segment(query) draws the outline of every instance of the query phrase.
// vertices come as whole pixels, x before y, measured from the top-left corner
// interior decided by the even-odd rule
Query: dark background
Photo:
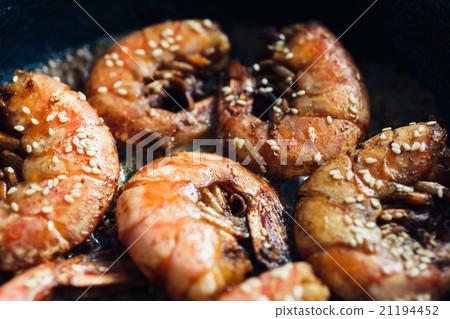
[[[420,87],[431,93],[439,110],[437,115],[440,121],[449,122],[448,103],[450,96],[448,76],[450,69],[450,2],[442,0],[405,1],[401,0],[379,0],[341,39],[359,64],[370,63],[395,65],[395,72],[403,72],[416,81]],[[229,35],[234,46],[233,54],[248,63],[253,59],[251,54],[243,55],[240,49],[250,42],[241,37],[248,31],[248,36],[253,37],[253,30],[270,25],[279,26],[312,19],[322,21],[338,36],[374,1],[299,1],[274,0],[270,1],[249,1],[239,0],[217,1],[213,0],[205,1],[135,0],[119,1],[79,0],[80,4],[90,12],[107,31],[114,35],[123,34],[129,31],[169,19],[196,18],[208,18],[218,21]],[[13,72],[16,68],[30,69],[68,48],[81,46],[106,35],[72,0],[21,0],[0,0],[0,84],[10,80]],[[416,103],[415,108],[423,108],[425,117],[427,106],[422,101],[405,98],[405,103]],[[403,92],[400,100],[411,93]]]

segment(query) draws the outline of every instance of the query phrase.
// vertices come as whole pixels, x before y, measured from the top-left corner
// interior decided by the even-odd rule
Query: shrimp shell
[[[46,261],[64,253],[84,241],[100,220],[108,207],[116,189],[119,175],[118,156],[114,140],[107,128],[103,126],[94,109],[85,100],[81,94],[70,90],[68,86],[50,77],[40,74],[17,71],[13,82],[0,88],[0,111],[6,120],[7,128],[13,127],[20,132],[21,150],[30,150],[20,169],[23,181],[16,185],[7,197],[0,201],[0,270],[13,271]]]
[[[129,248],[129,254],[144,274],[151,282],[163,287],[169,296],[174,299],[202,300],[215,298],[228,287],[241,282],[252,267],[241,240],[251,240],[247,245],[253,248],[257,260],[268,268],[273,268],[290,261],[285,228],[283,221],[283,207],[275,191],[264,181],[231,160],[213,154],[181,152],[170,157],[158,159],[142,169],[130,179],[118,200],[116,214],[120,240]],[[245,216],[237,216],[227,205],[239,196],[244,205]],[[242,214],[241,208],[236,214]]]
[[[313,22],[305,25],[298,24],[285,28],[273,46],[269,47],[273,52],[270,59],[262,61],[254,66],[254,72],[234,61],[229,66],[228,81],[219,94],[218,112],[219,116],[218,134],[225,139],[241,142],[236,148],[237,162],[244,162],[247,158],[252,159],[247,168],[274,179],[287,178],[300,175],[309,175],[321,164],[334,155],[346,150],[362,141],[368,128],[370,116],[368,94],[359,72],[350,55],[325,26]],[[251,146],[242,147],[243,141],[248,141]],[[269,116],[267,120],[258,117]],[[261,100],[268,102],[266,106]]]
[[[301,228],[296,228],[296,244],[301,255],[312,264],[319,276],[332,291],[347,300],[361,299],[394,300],[421,300],[438,299],[448,291],[450,279],[450,248],[448,222],[448,189],[449,181],[448,162],[449,156],[446,144],[446,131],[434,122],[413,124],[393,130],[388,128],[381,133],[343,154],[337,155],[316,171],[299,189],[300,200],[296,208],[296,219]],[[444,186],[436,182],[444,182]]]

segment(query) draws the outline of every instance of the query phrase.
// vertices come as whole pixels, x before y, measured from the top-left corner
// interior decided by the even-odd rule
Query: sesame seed
[[[392,148],[392,151],[396,154],[401,154],[401,150],[398,148]]]
[[[360,194],[358,194],[356,198],[357,202],[362,202],[364,199],[364,195]],[[362,226],[360,225],[356,224],[358,225],[356,226]],[[359,219],[358,222],[360,222]]]
[[[153,40],[150,40],[148,43],[148,45],[152,48],[156,48],[157,47],[157,43]]]
[[[44,213],[51,213],[53,211],[53,207],[49,206],[46,206],[42,207],[41,211]]]
[[[39,124],[39,121],[37,119],[33,118],[31,118],[31,120],[32,124],[37,125]]]
[[[24,126],[20,125],[16,125],[15,127],[14,125],[14,129],[20,132],[23,131],[24,131],[25,127],[24,129]]]
[[[333,123],[332,122],[332,120],[331,116],[327,116],[326,119],[329,124]]]
[[[419,126],[417,130],[419,131],[417,132],[423,132],[424,131],[424,127],[423,126]]]
[[[426,144],[423,142],[422,142],[419,149],[420,152],[424,152],[426,149]]]
[[[411,150],[411,146],[409,144],[405,143],[403,143],[402,146],[406,151],[410,151]]]
[[[383,132],[381,135],[380,133],[380,138],[381,140],[385,140],[387,138],[385,134]]]
[[[392,216],[388,214],[385,214],[381,215],[381,218],[386,221],[390,221],[392,220]]]
[[[87,138],[87,135],[84,133],[79,133],[78,132],[77,137],[81,139]]]
[[[100,87],[96,90],[100,93],[105,93],[109,90],[105,87]]]
[[[260,71],[260,67],[259,64],[255,64],[257,63],[253,64],[253,68],[256,72]]]
[[[437,124],[437,121],[430,121],[425,124],[429,125],[433,125]]]
[[[17,191],[17,188],[16,187],[12,187],[7,191],[7,195],[13,194],[13,193]]]
[[[171,45],[165,40],[161,40],[160,43],[161,47],[166,48],[167,48]]]
[[[114,88],[117,88],[121,86],[122,85],[122,81],[116,81],[113,85]]]
[[[361,73],[356,73],[356,75],[355,75],[358,81],[359,80],[361,79],[360,74]]]
[[[382,129],[383,133],[385,131],[392,130],[392,128],[390,127],[386,127]]]
[[[273,107],[274,112],[278,113],[282,113],[282,109],[276,106]]]
[[[420,149],[421,144],[418,142],[414,142],[412,146],[411,147],[411,151],[415,151],[419,149]]]
[[[268,83],[268,82],[267,78],[262,78],[261,82],[263,85],[267,85]]]
[[[162,49],[156,49],[152,51],[152,55],[153,57],[157,57],[161,55],[163,53]]]
[[[135,54],[140,56],[144,56],[146,52],[144,51],[146,50],[141,49],[137,49],[136,51],[135,49]]]
[[[370,174],[371,173],[366,173],[364,174],[363,175],[363,179],[366,183],[370,183],[370,182],[372,178]]]
[[[221,91],[226,95],[228,95],[232,90],[229,86],[225,86],[221,88]]]
[[[239,99],[235,101],[237,102],[236,103],[240,105],[245,105],[248,103],[246,101]]]
[[[26,145],[26,151],[27,153],[31,153],[32,151],[32,146],[30,145]]]
[[[213,25],[212,21],[209,19],[204,19],[203,22],[206,27],[211,28]]]
[[[271,146],[273,146],[277,144],[276,141],[272,140],[267,140],[266,143]]]
[[[349,109],[351,113],[356,114],[358,113],[358,111],[354,106],[350,106]]]
[[[170,36],[174,34],[174,31],[172,29],[168,28],[167,28],[160,34],[164,37]]]
[[[352,171],[348,171],[346,174],[346,180],[349,181],[354,177],[354,173]]]
[[[69,203],[73,203],[74,201],[73,197],[69,195],[65,195],[64,198],[65,201]]]
[[[416,129],[413,133],[414,138],[418,138],[420,135],[419,131],[417,130]]]
[[[54,223],[53,221],[49,221],[48,220],[47,227],[49,231],[53,231],[54,227]]]
[[[437,196],[440,198],[444,197],[443,196],[443,188],[441,187],[440,186],[437,190]]]
[[[19,205],[17,203],[13,202],[12,201],[11,206],[12,210],[17,212],[19,209]]]
[[[169,51],[174,52],[179,50],[180,48],[180,46],[178,45],[172,45],[169,49]]]
[[[377,160],[377,159],[370,157],[369,157],[365,159],[365,162],[368,164],[372,164],[378,161]]]
[[[29,108],[27,107],[23,107],[22,110],[25,114],[30,114],[31,112]]]
[[[291,52],[290,52],[285,55],[285,59],[292,59],[294,56],[295,55]]]
[[[82,92],[78,92],[79,96],[81,100],[86,101],[87,100],[86,95]]]
[[[272,145],[274,146],[271,146],[272,151],[279,151],[280,149],[280,147],[276,145]]]
[[[52,161],[53,159],[53,163],[55,163],[55,164],[60,162],[59,158],[55,155],[55,157],[54,155]]]
[[[374,222],[367,222],[366,225],[367,228],[372,229],[376,227],[376,223]]]
[[[48,122],[53,120],[56,116],[55,114],[50,114],[52,115],[47,116],[46,121]]]
[[[356,199],[352,197],[345,197],[344,199],[345,203],[352,204],[350,203],[355,203],[356,201]]]
[[[50,188],[48,187],[44,187],[44,189],[42,191],[43,195],[45,195],[49,194],[50,190]]]
[[[7,167],[7,171],[10,173],[14,173],[14,169],[11,167]]]
[[[92,169],[92,173],[97,174],[101,174],[101,170],[99,168],[95,167],[93,168]]]
[[[294,114],[298,114],[298,110],[294,108],[291,108],[290,111]]]
[[[50,136],[52,136],[54,134],[54,130],[51,128],[49,128],[49,132],[48,130]]]
[[[114,52],[110,54],[111,58],[114,60],[120,59],[119,58],[119,57],[118,53]]]
[[[33,148],[35,149],[39,147],[39,144],[37,142],[33,142],[32,145]]]
[[[267,170],[264,166],[260,165],[260,169],[263,174],[264,174],[268,171]]]
[[[18,76],[16,75],[14,76],[13,77],[12,81],[15,82],[17,82],[18,78]]]
[[[352,225],[353,224],[353,220],[350,216],[346,215],[345,214],[344,219],[345,224],[350,225]]]
[[[228,102],[233,100],[236,98],[232,95],[227,95],[229,96],[226,96],[224,100]]]
[[[420,271],[418,270],[420,269],[414,268],[413,267],[409,273],[410,277],[417,277],[415,276],[419,275]]]
[[[62,117],[61,119],[60,117],[60,122],[63,123],[65,123],[69,121],[71,119],[67,117]]]
[[[111,67],[114,66],[114,62],[111,60],[107,59],[106,58],[105,63],[107,67]]]
[[[354,104],[357,104],[358,100],[357,99],[353,93],[350,93],[349,97],[349,101]]]
[[[300,91],[296,92],[297,95],[302,96],[306,94],[306,91],[304,90],[298,90]]]
[[[117,91],[118,93],[118,94],[122,95],[126,95],[127,94],[127,90],[126,90],[122,88]]]
[[[340,174],[340,171],[338,170],[332,170],[329,172],[329,176],[330,174],[331,176],[336,174]]]
[[[318,163],[320,162],[322,158],[321,153],[317,152],[314,156],[314,160],[317,164]]]
[[[86,167],[88,166],[84,167],[83,166],[83,171],[87,173],[91,173],[92,172],[92,168],[90,167]]]
[[[375,208],[377,208],[381,206],[381,205],[378,199],[374,198],[372,198],[370,199],[371,205]]]

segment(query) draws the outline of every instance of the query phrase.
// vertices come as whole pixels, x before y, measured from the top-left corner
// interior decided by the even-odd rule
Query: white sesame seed
[[[14,173],[14,169],[11,167],[7,167],[7,171],[10,173]]]
[[[260,71],[260,67],[259,64],[255,64],[257,63],[253,64],[253,68],[256,72]]]
[[[294,108],[291,108],[290,111],[294,114],[298,114],[298,110]]]
[[[26,145],[26,151],[27,153],[31,153],[32,151],[32,146],[30,145]]]
[[[285,55],[285,59],[292,59],[294,56],[295,55],[291,52],[290,52]]]
[[[349,109],[351,113],[356,114],[358,113],[358,111],[354,106],[350,106]]]
[[[99,168],[95,167],[93,168],[92,169],[92,173],[97,174],[101,174],[101,170]]]
[[[17,191],[17,188],[15,187],[10,187],[12,188],[8,189],[7,194],[8,195],[12,194]]]
[[[271,150],[274,151],[279,151],[280,149],[280,147],[276,145],[272,145],[274,146],[271,146]]]
[[[51,137],[54,133],[54,130],[51,128],[50,127],[48,132]]]
[[[416,129],[413,133],[414,138],[418,138],[420,135],[419,131],[417,130]]]
[[[35,149],[39,147],[39,144],[37,142],[33,142],[32,145],[33,148]]]
[[[15,82],[17,82],[18,78],[18,76],[16,75],[14,76],[13,77],[12,81]]]
[[[369,157],[365,159],[365,162],[368,164],[372,164],[378,161],[377,160],[377,159],[370,157]]]
[[[74,201],[73,197],[69,195],[65,195],[64,197],[65,201],[67,201],[69,203],[73,203]]]
[[[148,43],[148,45],[152,48],[156,48],[157,47],[157,43],[153,40],[150,40]]]
[[[348,171],[346,174],[346,180],[349,181],[353,178],[354,174],[352,171]]]
[[[248,103],[246,101],[239,99],[237,99],[236,102],[237,104],[241,105],[245,105]]]
[[[47,122],[52,121],[55,117],[57,115],[54,114],[50,114],[52,115],[47,116],[46,120]]]
[[[360,194],[358,194],[356,198],[357,202],[362,202],[364,199],[364,195]],[[357,225],[355,221],[355,224],[358,226],[362,226],[358,224],[360,223],[362,221],[358,220],[357,221],[358,223]]]
[[[23,107],[22,110],[25,114],[30,114],[31,112],[29,108],[27,107]]]
[[[263,85],[267,85],[268,83],[268,82],[267,78],[263,78],[262,77],[261,82]]]
[[[153,57],[157,57],[161,55],[163,53],[162,49],[156,49],[152,51],[152,55]]]
[[[55,155],[55,157],[54,155],[52,161],[53,159],[53,163],[55,163],[55,164],[60,162],[59,158]]]
[[[381,206],[379,200],[375,198],[371,198],[370,200],[371,204],[374,208],[377,208]]]
[[[352,197],[345,197],[344,199],[345,203],[352,204],[350,203],[355,203],[356,201],[356,199]]]
[[[44,213],[51,213],[53,211],[53,207],[49,206],[46,206],[42,207],[41,211]]]
[[[419,126],[417,130],[419,131],[417,132],[423,132],[424,131],[424,127],[423,126]]]
[[[430,121],[425,124],[429,125],[433,125],[437,124],[437,121]]]
[[[161,40],[160,43],[161,47],[166,48],[167,48],[171,45],[165,40]]]
[[[437,190],[437,196],[440,198],[442,198],[444,194],[443,193],[443,188],[441,187],[440,186]]]
[[[317,164],[318,163],[320,162],[322,158],[321,153],[317,152],[314,156],[314,160]]]
[[[19,209],[19,205],[17,203],[13,202],[12,201],[11,206],[12,210],[17,212]]]
[[[405,143],[403,143],[402,146],[406,151],[410,151],[411,150],[411,146],[409,144]]]
[[[180,48],[180,46],[178,45],[172,45],[171,47],[170,45],[169,51],[174,52],[178,51]]]
[[[122,95],[126,95],[127,94],[127,90],[126,90],[122,88],[117,91],[118,93],[118,94]]]
[[[401,154],[401,150],[398,148],[392,148],[392,151],[396,154]]]
[[[114,66],[114,62],[112,60],[108,59],[107,60],[106,58],[105,63],[107,67],[111,67]]]
[[[48,187],[44,187],[44,189],[42,191],[43,195],[45,195],[49,194],[50,190],[50,188]]]
[[[358,173],[363,174],[369,173],[371,172],[367,169],[361,169],[363,170],[359,170]]]
[[[411,151],[415,151],[419,149],[421,145],[419,142],[414,142],[412,146],[411,147]]]
[[[14,125],[14,129],[20,132],[23,131],[24,131],[25,127],[24,129],[24,126],[20,125],[16,125],[15,127]]]
[[[167,28],[160,34],[164,37],[172,36],[174,33],[174,31],[172,29],[168,28]]]
[[[64,118],[60,118],[60,122],[63,123],[65,123],[69,121],[71,119],[68,117],[62,117]]]
[[[77,137],[81,139],[87,138],[87,135],[84,133],[79,133],[78,132]]]
[[[414,268],[413,267],[409,273],[410,277],[417,277],[415,276],[419,275],[420,271],[418,270],[420,269]]]
[[[357,104],[358,100],[353,93],[350,93],[349,97],[349,101],[354,104]]]
[[[282,109],[276,106],[273,107],[274,112],[278,113],[282,113]]]
[[[331,170],[329,173],[330,176],[337,174],[340,174],[340,171],[338,170]]]
[[[144,56],[146,54],[145,50],[141,49],[137,49],[136,51],[135,49],[135,54],[140,56]]]
[[[92,172],[92,168],[90,167],[86,167],[88,166],[84,167],[83,166],[83,171],[87,173],[91,173]]]
[[[105,87],[100,87],[96,90],[100,93],[105,93],[109,90]]]
[[[375,185],[377,190],[378,190],[383,186],[383,182],[381,180],[377,180]]]
[[[385,131],[392,130],[392,128],[390,127],[386,127],[382,129],[383,133]]]
[[[366,173],[364,174],[363,175],[363,179],[366,183],[370,183],[370,182],[372,178],[370,174],[371,173]]]
[[[298,90],[300,91],[296,92],[297,95],[302,96],[306,94],[306,91],[304,90]]]
[[[385,140],[387,138],[385,134],[383,132],[381,135],[380,133],[380,138],[381,140]]]
[[[420,145],[419,151],[421,152],[425,152],[426,149],[426,145],[423,141]]]
[[[212,21],[209,19],[204,19],[203,22],[206,27],[211,28],[213,25]]]
[[[33,118],[31,118],[31,120],[32,124],[37,125],[39,124],[39,121],[37,119]]]
[[[53,231],[54,229],[54,222],[52,221],[48,221],[47,226],[47,227],[49,231]]]
[[[326,119],[329,124],[332,124],[332,120],[331,116],[327,116]]]
[[[114,52],[110,54],[111,58],[114,60],[120,59],[119,58],[119,57],[118,53]]]
[[[117,88],[121,86],[122,85],[122,81],[116,81],[113,85],[114,88]]]

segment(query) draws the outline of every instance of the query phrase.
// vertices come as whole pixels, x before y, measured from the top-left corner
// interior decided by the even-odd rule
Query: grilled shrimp
[[[435,121],[410,125],[393,130],[389,128],[362,144],[334,157],[321,167],[300,187],[299,192],[302,197],[296,206],[296,220],[304,230],[296,229],[296,244],[301,255],[312,264],[317,273],[333,292],[348,300],[373,298],[379,300],[421,300],[438,299],[449,290],[450,267],[449,168],[449,153],[446,143],[446,132]],[[321,244],[321,249],[309,236]]]
[[[86,93],[90,102],[104,119],[117,139],[125,142],[142,132],[155,133],[172,138],[162,146],[168,148],[186,144],[197,138],[203,138],[211,134],[214,119],[213,110],[215,106],[218,72],[225,67],[230,46],[226,35],[222,33],[218,25],[208,20],[186,20],[162,23],[142,29],[124,38],[120,43],[120,47],[116,45],[109,49],[105,55],[97,61],[92,70],[86,85]],[[139,143],[139,138],[133,143]]]
[[[65,260],[47,262],[34,267],[15,277],[0,287],[0,301],[20,301],[45,300],[52,299],[54,291],[58,287],[69,287],[80,288],[103,287],[107,286],[109,290],[115,285],[120,285],[121,289],[128,285],[135,285],[137,281],[141,279],[135,266],[129,259],[122,258],[114,262],[119,256],[119,252],[113,249],[112,250],[102,251],[84,255],[79,255],[73,258]],[[81,296],[78,293],[76,297]]]
[[[304,25],[298,24],[286,28],[279,34],[274,44],[269,46],[273,53],[271,58],[254,65],[252,71],[234,61],[230,63],[229,68],[227,85],[221,88],[218,103],[219,122],[218,131],[219,135],[235,144],[237,160],[241,162],[251,159],[248,166],[253,171],[264,174],[271,178],[285,178],[312,173],[316,168],[330,157],[347,149],[362,141],[368,128],[370,114],[367,91],[360,74],[349,54],[326,28],[315,22]]]
[[[283,207],[275,191],[264,181],[241,166],[230,160],[216,155],[199,153],[181,152],[167,158],[161,158],[143,168],[130,179],[118,200],[116,213],[119,236],[121,240],[129,249],[130,256],[148,279],[163,288],[172,299],[187,299],[202,300],[215,298],[228,287],[241,282],[252,267],[249,257],[244,247],[253,247],[248,253],[255,255],[258,262],[270,269],[290,261],[286,238],[286,232],[284,224]]]
[[[320,280],[315,277],[311,265],[304,262],[297,262],[293,263],[289,263],[280,267],[267,271],[257,277],[252,277],[235,287],[230,291],[220,296],[219,300],[228,301],[290,301],[294,300],[301,301],[327,301],[330,295],[328,288],[322,284]]]
[[[17,71],[12,82],[0,88],[0,111],[2,119],[2,131],[0,137],[1,160],[0,165],[2,172],[0,176],[0,270],[13,271],[46,261],[66,252],[86,239],[102,217],[114,195],[119,175],[118,157],[113,137],[102,123],[95,111],[86,101],[84,94],[71,91],[68,86],[50,77],[40,74]]]

